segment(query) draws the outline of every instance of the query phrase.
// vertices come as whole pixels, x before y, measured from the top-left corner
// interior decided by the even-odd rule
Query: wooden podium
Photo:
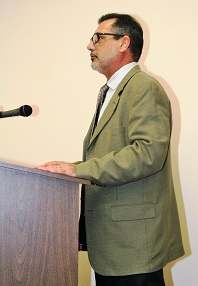
[[[77,286],[78,282],[78,227],[79,205],[79,184],[90,184],[89,181],[51,173],[11,164],[0,162],[0,286]]]

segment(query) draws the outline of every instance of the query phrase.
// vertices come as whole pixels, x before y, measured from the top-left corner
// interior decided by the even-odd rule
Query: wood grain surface
[[[59,286],[63,285],[70,286],[77,286],[78,282],[78,196],[79,181],[71,181],[55,176],[46,175],[41,171],[32,171],[28,168],[14,167],[9,165],[0,164],[0,286]]]

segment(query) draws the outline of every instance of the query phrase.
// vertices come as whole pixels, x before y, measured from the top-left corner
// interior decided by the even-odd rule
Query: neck
[[[131,57],[127,59],[123,57],[123,59],[121,59],[118,63],[118,61],[113,64],[101,73],[104,74],[108,81],[114,73],[124,66],[132,62],[134,60]]]

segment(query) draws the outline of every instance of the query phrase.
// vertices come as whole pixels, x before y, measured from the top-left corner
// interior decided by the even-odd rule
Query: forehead
[[[106,20],[100,23],[96,31],[94,32],[107,32],[112,31],[112,24],[116,22],[114,21],[117,19],[109,19],[107,20]]]

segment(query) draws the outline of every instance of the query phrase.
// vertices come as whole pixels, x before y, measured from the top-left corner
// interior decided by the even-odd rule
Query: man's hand
[[[62,174],[74,177],[76,177],[76,164],[72,163],[68,163],[59,161],[54,161],[43,164],[35,168],[37,169],[45,171],[47,171],[55,173]]]

